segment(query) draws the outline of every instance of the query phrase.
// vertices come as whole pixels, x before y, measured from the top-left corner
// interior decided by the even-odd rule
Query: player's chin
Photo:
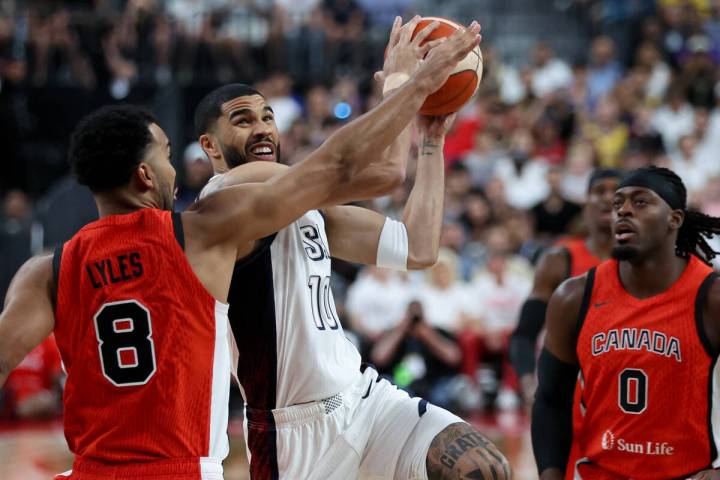
[[[634,260],[639,254],[639,249],[632,245],[626,243],[622,244],[615,242],[611,252],[611,256],[615,259],[621,261]]]

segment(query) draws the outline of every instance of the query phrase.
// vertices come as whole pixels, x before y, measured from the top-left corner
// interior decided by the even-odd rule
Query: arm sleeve
[[[539,385],[533,407],[531,431],[533,449],[539,474],[550,468],[557,468],[565,472],[572,441],[572,416],[573,394],[579,368],[577,365],[565,363],[550,353],[547,349],[543,349],[540,356],[538,369]]]
[[[511,363],[519,376],[535,373],[535,356],[537,341],[539,335],[545,323],[545,316],[547,308],[547,303],[541,300],[535,299],[527,299],[522,307],[518,324],[512,335],[510,342],[510,355]]]

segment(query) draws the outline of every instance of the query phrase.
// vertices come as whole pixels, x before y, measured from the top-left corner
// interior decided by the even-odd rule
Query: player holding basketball
[[[571,442],[577,443],[581,457],[572,468],[573,478],[612,480],[626,479],[719,478],[718,439],[717,361],[720,350],[720,283],[706,262],[716,255],[703,236],[720,233],[720,220],[686,208],[686,189],[678,176],[665,168],[648,167],[631,172],[620,184],[613,198],[613,259],[563,283],[551,298],[547,312],[548,331],[539,363],[540,382],[533,412],[532,436],[537,464],[543,480],[562,479]],[[572,438],[571,417],[573,389],[577,380],[581,389],[580,407],[584,417],[576,437]]]
[[[611,201],[621,176],[621,171],[613,169],[597,169],[592,174],[588,183],[587,198],[583,212],[585,223],[588,229],[588,237],[563,240],[540,257],[535,273],[533,289],[521,310],[519,321],[510,341],[510,355],[512,364],[520,379],[524,401],[531,402],[537,385],[535,374],[535,356],[538,337],[544,326],[547,304],[556,288],[566,279],[580,275],[610,257],[612,245],[611,222]]]
[[[107,107],[83,119],[74,132],[69,156],[78,180],[92,190],[101,218],[85,227],[53,255],[33,258],[19,270],[8,292],[5,308],[0,316],[0,386],[23,357],[53,331],[68,375],[64,393],[66,439],[75,457],[72,471],[61,476],[82,479],[135,478],[222,479],[222,459],[228,454],[227,417],[231,359],[227,328],[227,296],[235,260],[251,249],[254,241],[280,229],[311,209],[323,207],[339,191],[352,190],[352,180],[368,163],[371,148],[384,149],[406,128],[429,93],[441,86],[461,57],[480,41],[475,27],[430,52],[424,65],[407,73],[409,80],[368,114],[339,130],[309,157],[268,182],[225,189],[207,197],[182,214],[172,214],[175,172],[170,161],[170,144],[152,116],[134,107]]]
[[[334,479],[363,478],[392,479],[509,478],[511,472],[504,458],[490,442],[457,416],[398,390],[370,367],[361,372],[360,355],[343,334],[330,288],[331,255],[349,261],[399,269],[422,268],[435,262],[439,242],[444,187],[442,147],[448,123],[443,118],[419,120],[421,137],[416,182],[405,210],[404,223],[393,221],[366,209],[342,206],[309,211],[296,222],[257,244],[252,253],[236,264],[229,295],[230,319],[240,355],[237,372],[246,406],[246,430],[252,478],[259,479]],[[279,164],[279,136],[270,109],[261,93],[237,83],[211,92],[195,110],[200,141],[219,175],[210,180],[208,191],[239,183],[265,180],[288,168]],[[413,40],[410,36],[418,21],[417,17],[403,28],[395,21],[384,72],[388,82],[393,80],[386,68],[396,62],[418,65],[424,52],[420,42],[433,28],[425,29]],[[386,153],[375,147],[375,154],[389,156],[403,167],[408,155],[410,131],[405,131]],[[385,180],[374,175],[357,181],[365,196]]]

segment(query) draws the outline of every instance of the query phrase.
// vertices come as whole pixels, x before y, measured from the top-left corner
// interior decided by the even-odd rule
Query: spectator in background
[[[439,253],[437,263],[426,272],[424,282],[415,290],[417,299],[422,306],[425,320],[429,326],[453,333],[459,329],[463,318],[467,311],[467,300],[465,286],[459,279],[458,262],[457,254],[442,248]]]
[[[547,196],[548,192],[548,186],[546,182],[547,165],[541,159],[532,157],[534,150],[534,143],[532,135],[529,130],[521,128],[514,132],[510,141],[510,151],[508,156],[497,161],[494,176],[502,182],[508,204],[514,208],[523,209],[528,209]]]
[[[471,314],[465,324],[460,340],[463,351],[463,364],[462,371],[471,378],[477,378],[480,364],[487,364],[495,376],[491,379],[484,379],[484,387],[487,405],[492,408],[500,391],[499,387],[505,379],[506,386],[515,393],[511,395],[515,398],[511,405],[517,404],[517,380],[509,365],[508,347],[510,336],[516,325],[521,306],[531,287],[531,277],[513,269],[507,249],[501,248],[491,248],[488,253],[486,264],[476,275],[469,288],[469,293]]]
[[[668,153],[674,152],[678,147],[678,141],[681,136],[692,133],[694,125],[694,112],[692,107],[687,101],[683,85],[677,82],[669,87],[665,101],[655,112],[652,119],[652,125],[661,135],[665,148]]]
[[[4,304],[5,294],[14,275],[20,267],[33,253],[32,206],[28,197],[22,192],[18,190],[10,190],[4,198],[2,212],[0,212],[0,307]]]
[[[320,7],[321,0],[275,0],[275,15],[282,31],[284,36],[286,65],[292,78],[308,78],[312,81],[320,81],[326,67],[325,42],[325,33],[323,29],[323,17]]]
[[[694,202],[706,185],[708,178],[708,173],[697,160],[697,139],[692,135],[688,134],[680,137],[677,150],[669,155],[669,168],[679,175],[686,187],[689,202]]]
[[[327,37],[325,48],[327,52],[330,64],[336,66],[336,73],[358,68],[362,61],[361,55],[362,51],[361,34],[365,21],[365,15],[354,0],[324,0],[323,5],[324,27]]]
[[[414,301],[409,304],[404,317],[400,324],[382,336],[372,349],[370,356],[372,362],[382,374],[391,376],[395,384],[406,389],[414,396],[420,396],[434,404],[446,408],[452,408],[453,399],[450,384],[458,369],[461,359],[461,352],[454,335],[447,330],[431,324],[420,302]]]
[[[614,97],[608,95],[600,98],[593,118],[583,128],[583,136],[591,141],[594,146],[599,166],[606,168],[615,168],[620,165],[621,155],[626,146],[629,134],[627,126],[620,121],[619,107]]]
[[[183,162],[185,175],[181,185],[178,190],[175,202],[175,210],[180,212],[183,211],[197,199],[199,194],[202,189],[213,175],[212,165],[209,159],[198,142],[193,142],[186,147],[183,156]]]
[[[31,351],[9,375],[2,390],[4,407],[0,412],[0,417],[4,416],[16,419],[36,419],[52,417],[59,415],[61,411],[60,394],[61,359],[53,336],[52,335]]]
[[[557,57],[554,51],[548,44],[541,42],[536,45],[533,55],[533,67],[531,75],[531,88],[533,95],[538,98],[543,98],[552,93],[560,89],[565,89],[571,87],[573,80],[573,73],[567,63]]]
[[[593,145],[589,141],[582,139],[578,139],[570,147],[562,182],[562,193],[564,197],[573,202],[579,204],[584,203],[586,195],[588,182],[592,173],[595,162],[594,158],[595,156]]]
[[[394,271],[373,266],[367,266],[362,272],[358,278],[349,288],[347,294],[346,309],[350,317],[350,329],[372,345],[377,341],[383,333],[396,327],[404,318],[409,300],[410,288],[400,274]]]
[[[635,70],[644,76],[644,96],[646,101],[652,105],[659,105],[665,97],[665,94],[671,80],[672,74],[670,67],[663,61],[661,53],[657,46],[650,41],[644,41],[638,48],[636,55]]]
[[[590,51],[590,65],[588,70],[587,83],[587,95],[588,104],[592,110],[598,100],[612,91],[616,83],[622,76],[622,70],[619,64],[615,58],[615,45],[613,40],[606,36],[599,36],[593,40]]]
[[[293,84],[292,80],[288,75],[281,73],[274,73],[266,79],[259,83],[256,88],[264,94],[268,103],[273,110],[275,121],[280,134],[284,134],[291,128],[295,121],[299,119],[302,113],[301,107],[297,100],[292,96],[292,88]]]
[[[569,230],[572,223],[577,223],[583,208],[579,205],[570,201],[564,197],[562,189],[562,169],[559,167],[551,167],[547,173],[547,182],[549,186],[549,194],[543,201],[533,206],[531,212],[534,219],[535,226],[535,230],[538,240],[552,241]]]

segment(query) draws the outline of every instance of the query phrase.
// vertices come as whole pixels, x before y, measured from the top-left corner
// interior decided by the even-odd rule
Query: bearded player
[[[361,368],[359,353],[346,338],[338,318],[330,287],[331,257],[396,269],[422,268],[434,263],[438,249],[444,189],[442,148],[448,119],[419,119],[421,138],[416,179],[401,223],[368,210],[347,206],[308,211],[299,221],[258,243],[252,253],[236,264],[229,298],[231,324],[239,348],[238,376],[246,407],[246,430],[252,478],[296,479],[397,478],[406,479],[509,478],[509,469],[503,457],[491,443],[459,418],[418,398],[412,398],[379,376],[373,367]],[[278,163],[280,150],[277,129],[264,96],[244,85],[230,85],[210,93],[195,111],[200,142],[219,174],[211,180],[207,192],[239,183],[262,181],[287,169]],[[386,66],[395,62],[417,64],[425,52],[421,41],[434,27],[421,31],[413,41],[410,36],[418,21],[417,17],[402,28],[396,20],[391,37]],[[388,150],[375,149],[376,157],[390,156],[403,171],[408,154],[410,130],[406,130]],[[391,171],[388,179],[376,174],[356,180],[366,194],[397,177]],[[389,89],[393,78],[387,75],[385,91]],[[429,48],[444,48],[451,40]],[[473,23],[470,33],[479,27]]]
[[[720,404],[717,399],[717,362],[720,349],[720,284],[708,263],[716,255],[705,238],[720,233],[720,220],[688,209],[686,188],[675,172],[662,168],[651,167],[636,170],[623,179],[613,197],[613,258],[579,276],[565,281],[550,299],[547,316],[547,334],[539,362],[539,386],[533,413],[532,432],[534,452],[542,480],[562,479],[572,442],[580,457],[570,468],[575,479],[665,479],[684,478],[705,479],[720,478],[718,452]],[[573,390],[577,381],[580,389],[579,408],[583,417],[574,437],[571,418]]]

